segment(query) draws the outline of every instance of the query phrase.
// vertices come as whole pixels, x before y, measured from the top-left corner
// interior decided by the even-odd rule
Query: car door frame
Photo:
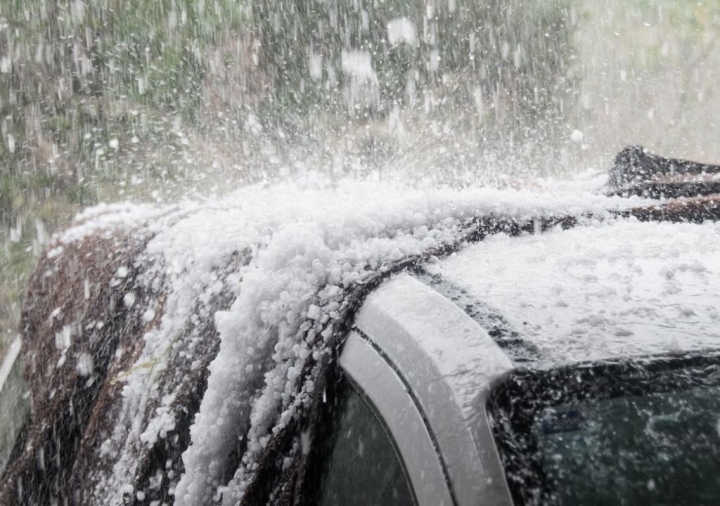
[[[377,417],[393,444],[403,466],[406,476],[411,486],[416,504],[420,506],[450,506],[458,504],[452,491],[446,469],[424,418],[405,383],[387,360],[370,341],[355,330],[349,334],[340,359],[340,365],[353,386]]]
[[[508,356],[488,334],[457,305],[409,273],[398,273],[369,294],[357,315],[340,358],[340,365],[376,407],[380,419],[385,421],[404,461],[419,504],[442,504],[435,494],[443,487],[447,487],[446,499],[459,506],[474,506],[481,503],[497,506],[512,506],[512,500],[489,422],[485,404],[492,389],[515,369]],[[397,409],[409,412],[411,408],[415,411],[413,426],[394,421]],[[421,458],[410,454],[408,449],[416,444],[421,435],[424,440]],[[430,481],[427,470],[415,466],[424,466],[423,460],[432,461],[435,470]]]

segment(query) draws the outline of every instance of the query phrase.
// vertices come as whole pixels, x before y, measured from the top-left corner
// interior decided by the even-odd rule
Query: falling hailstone
[[[93,371],[94,367],[94,363],[93,358],[90,354],[86,353],[80,353],[77,360],[76,365],[76,370],[80,376],[86,376],[90,375]]]
[[[316,55],[312,54],[309,58],[309,71],[310,75],[314,80],[318,80],[322,78],[322,55]]]
[[[134,304],[136,300],[136,295],[132,292],[128,292],[123,298],[123,302],[126,308],[131,308]]]
[[[402,17],[394,19],[388,23],[388,41],[394,46],[403,43],[405,43],[411,46],[415,46],[417,41],[415,25],[407,17]]]

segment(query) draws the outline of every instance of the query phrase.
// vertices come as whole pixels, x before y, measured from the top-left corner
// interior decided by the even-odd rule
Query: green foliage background
[[[208,49],[237,34],[247,21],[245,4],[232,0],[13,0],[0,2],[0,230],[4,228],[0,243],[0,328],[11,333],[18,320],[18,305],[28,273],[47,235],[66,222],[81,207],[98,201],[124,198],[121,188],[134,176],[142,175],[150,186],[166,179],[181,143],[171,126],[181,121],[197,123],[207,63],[204,58]],[[151,157],[146,153],[159,151],[160,155]],[[149,195],[146,187],[138,195]]]
[[[670,0],[124,0],[7,0],[0,2],[0,330],[4,338],[15,335],[26,277],[49,236],[83,207],[100,201],[170,199],[190,193],[221,193],[233,185],[282,177],[309,158],[332,173],[348,152],[358,153],[364,165],[373,166],[376,157],[406,157],[402,162],[416,170],[437,171],[456,162],[474,169],[479,152],[500,146],[501,156],[528,151],[534,160],[539,150],[553,150],[565,164],[583,168],[594,152],[608,157],[625,142],[640,142],[686,156],[720,156],[714,122],[720,110],[717,40],[720,23],[720,0],[699,3]],[[348,104],[353,79],[342,69],[342,51],[350,49],[371,53],[378,99],[364,105]],[[387,24],[400,16],[409,19],[417,29],[417,43],[393,45],[387,39]],[[322,75],[312,77],[307,66],[311,55],[322,55]],[[568,141],[574,129],[585,133],[582,144]],[[438,54],[437,69],[429,63]]]

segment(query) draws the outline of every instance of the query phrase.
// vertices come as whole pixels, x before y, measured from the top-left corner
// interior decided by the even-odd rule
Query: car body
[[[635,409],[634,398],[673,405],[670,396],[702,387],[713,392],[720,268],[720,199],[711,194],[665,202],[584,194],[568,195],[469,190],[464,193],[413,191],[405,198],[395,187],[352,185],[352,200],[343,190],[266,192],[251,188],[229,200],[204,206],[117,206],[90,210],[54,240],[36,267],[23,311],[22,344],[26,389],[20,397],[31,405],[26,424],[15,440],[0,486],[0,503],[45,504],[546,504],[587,502],[561,493],[576,489],[570,479],[582,470],[597,470],[582,459],[566,459],[572,467],[547,467],[554,455],[603,456],[604,490],[621,490],[604,453],[563,451],[562,441],[571,438],[576,447],[600,447],[581,438],[602,436],[593,416],[629,416],[616,402],[627,401],[635,413],[652,408]],[[700,415],[689,434],[701,435],[665,447],[694,449],[706,461],[715,459],[710,397],[694,393],[678,401]],[[672,481],[645,477],[639,484],[646,493],[673,491]],[[679,425],[661,416],[662,440]],[[624,186],[612,191],[635,193],[637,183],[623,178]],[[663,452],[680,462],[690,455]],[[605,445],[627,456],[626,448]],[[323,208],[319,199],[335,199]]]
[[[646,403],[647,419],[628,409],[648,425],[662,423],[691,432],[692,422],[668,419],[668,411],[678,415],[685,391],[706,392],[702,405],[684,405],[695,417],[706,416],[703,427],[711,432],[704,441],[678,440],[666,444],[699,444],[704,455],[696,470],[691,456],[675,448],[685,471],[649,466],[624,485],[596,477],[598,503],[646,504],[672,497],[676,504],[713,504],[720,496],[712,473],[720,459],[720,432],[714,428],[720,406],[717,402],[720,338],[720,323],[716,309],[720,303],[720,228],[716,225],[637,223],[623,221],[534,236],[489,238],[437,263],[429,274],[398,274],[371,294],[359,312],[340,356],[340,365],[356,392],[377,418],[405,471],[406,487],[395,486],[413,496],[401,504],[588,504],[589,490],[572,495],[579,484],[566,476],[552,487],[544,473],[538,444],[552,437],[580,438],[593,422],[591,406],[622,402]],[[367,488],[370,498],[346,484],[339,489],[354,491],[323,504],[387,504],[371,494],[384,489],[382,481]],[[363,476],[363,459],[356,459],[354,468],[345,464],[345,477]],[[678,493],[678,482],[687,473],[696,483],[696,489]],[[586,406],[585,416],[575,409],[541,418],[564,404]],[[651,454],[629,459],[638,467],[652,460]],[[564,443],[555,441],[552,450],[560,452]],[[605,470],[611,474],[614,462],[604,462]],[[548,434],[532,433],[541,424]],[[600,490],[615,487],[618,495]],[[667,404],[657,407],[658,398],[666,399]],[[384,473],[367,479],[388,479]]]

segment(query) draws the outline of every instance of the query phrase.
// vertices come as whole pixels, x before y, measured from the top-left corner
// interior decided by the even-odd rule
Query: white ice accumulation
[[[170,406],[176,392],[158,390],[157,377],[161,371],[172,371],[177,364],[167,364],[168,353],[187,324],[196,324],[198,318],[214,320],[220,337],[220,351],[211,364],[208,386],[191,430],[191,444],[183,455],[184,475],[165,478],[174,481],[175,505],[234,504],[243,496],[260,451],[309,399],[315,385],[300,373],[310,357],[320,357],[348,306],[347,295],[358,286],[406,258],[422,254],[462,238],[471,218],[496,215],[525,219],[541,216],[590,213],[602,216],[607,210],[637,205],[638,200],[612,199],[576,190],[536,193],[515,190],[411,188],[392,183],[327,182],[316,181],[241,189],[221,201],[201,205],[189,203],[173,207],[121,206],[86,212],[60,242],[68,242],[94,232],[141,224],[153,233],[141,260],[145,270],[140,278],[154,294],[161,283],[166,297],[162,306],[156,300],[141,308],[139,298],[132,301],[142,321],[158,321],[145,333],[142,354],[123,379],[122,412],[114,433],[102,448],[103,457],[115,459],[112,473],[95,491],[100,504],[120,504],[134,473],[133,448],[153,445],[173,431],[176,418]],[[228,448],[235,448],[242,438],[248,444],[239,466],[228,470]],[[211,311],[209,301],[219,293],[230,294],[234,301],[227,311]],[[195,368],[194,352],[204,345],[198,337],[179,355]],[[232,263],[238,251],[248,252],[250,263]],[[150,397],[163,400],[151,414],[145,408]],[[367,63],[359,59],[350,66],[368,71]],[[231,275],[218,274],[229,266],[233,269]]]
[[[720,227],[718,223],[695,224],[647,223],[630,220],[518,238],[497,235],[461,252],[443,263],[442,270],[444,276],[470,291],[477,299],[492,305],[520,334],[539,348],[541,360],[554,364],[560,363],[718,348],[720,341]]]

